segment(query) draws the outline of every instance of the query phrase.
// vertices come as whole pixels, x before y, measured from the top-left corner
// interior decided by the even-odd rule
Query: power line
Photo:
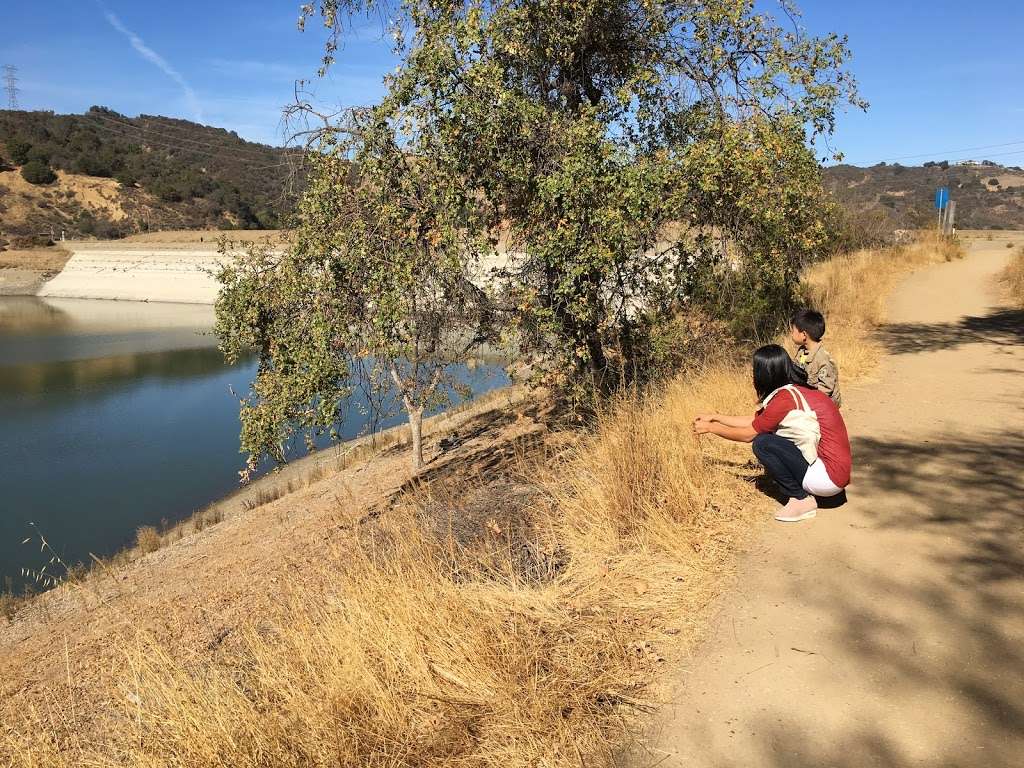
[[[998,153],[988,153],[981,159],[986,160],[996,157],[1002,157],[1014,155],[1024,154],[1024,149],[1020,149]],[[954,158],[948,161],[952,164],[956,164],[974,159],[969,157],[962,157],[960,158]],[[1005,146],[1011,146],[1011,144],[1006,144]]]
[[[925,158],[941,157],[945,155],[955,155],[964,153],[1011,146],[1015,146],[1024,144],[1024,140],[1017,140],[1003,143],[950,150],[939,151],[885,158],[880,162],[894,162],[899,160]]]
[[[8,64],[4,66],[5,89],[8,97],[8,109],[13,110],[18,110],[18,94],[19,90],[17,86],[18,80],[17,71],[17,67],[13,65]]]
[[[1000,157],[1012,155],[1024,154],[1024,148],[1019,150],[1010,151],[1006,152],[988,154],[982,159],[986,160],[993,157]],[[958,158],[960,159],[954,160],[954,162],[961,162],[972,158]]]

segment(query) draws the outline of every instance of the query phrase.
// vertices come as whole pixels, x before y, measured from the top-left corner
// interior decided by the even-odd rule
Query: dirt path
[[[855,472],[849,504],[802,525],[772,525],[761,547],[747,559],[735,594],[716,621],[711,637],[687,670],[664,719],[650,737],[645,765],[777,768],[891,766],[1019,766],[1024,764],[1024,343],[1024,314],[999,302],[993,278],[1010,253],[1001,242],[976,241],[965,260],[927,269],[906,280],[893,297],[886,339],[889,352],[875,381],[849,390],[845,413],[854,442]]]

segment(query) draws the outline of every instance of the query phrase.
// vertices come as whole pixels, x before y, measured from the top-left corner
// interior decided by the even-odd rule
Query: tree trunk
[[[412,463],[414,471],[420,469],[424,466],[422,438],[422,424],[423,408],[409,408],[407,412],[410,429],[412,450]]]
[[[412,448],[412,462],[414,471],[424,467],[422,437],[422,421],[425,408],[424,403],[428,402],[439,384],[443,374],[443,366],[435,364],[431,379],[424,389],[418,392],[411,391],[408,385],[403,382],[396,365],[393,360],[389,366],[391,376],[404,404],[410,429]]]
[[[594,388],[597,394],[602,398],[606,397],[610,394],[612,382],[609,380],[607,359],[604,350],[599,331],[595,329],[586,334],[586,343],[588,351],[590,371]]]

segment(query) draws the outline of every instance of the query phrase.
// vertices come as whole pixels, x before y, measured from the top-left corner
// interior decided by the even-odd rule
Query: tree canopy
[[[810,37],[798,27],[795,7],[781,2],[785,26],[747,0],[504,0],[459,2],[324,0],[302,7],[302,24],[316,18],[330,29],[323,72],[342,54],[348,27],[364,13],[388,15],[401,65],[386,78],[387,94],[362,120],[353,115],[329,122],[314,149],[321,157],[300,216],[300,253],[334,264],[341,251],[367,255],[358,266],[363,279],[390,285],[377,271],[397,258],[422,281],[436,269],[470,276],[483,251],[495,268],[475,281],[492,302],[491,313],[539,377],[582,397],[601,397],[646,377],[635,336],[654,319],[697,306],[728,319],[739,334],[763,332],[790,307],[799,266],[826,248],[830,235],[814,141],[832,131],[841,104],[863,105],[845,65],[849,55],[844,37]],[[394,209],[375,211],[376,226],[357,226],[325,239],[319,211],[338,211],[357,190],[372,190],[398,202]],[[424,218],[418,197],[390,198],[403,184],[455,191]],[[389,169],[363,154],[378,131],[391,144]],[[400,234],[425,227],[426,237],[448,245],[424,260],[421,242]],[[383,231],[389,243],[405,242],[399,248],[374,248]],[[337,324],[347,328],[353,317],[351,308],[338,315]],[[352,173],[341,183],[341,162],[351,162]]]

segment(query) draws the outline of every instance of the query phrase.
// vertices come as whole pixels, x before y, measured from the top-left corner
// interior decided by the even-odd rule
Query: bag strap
[[[784,388],[789,391],[793,397],[797,407],[800,410],[809,412],[813,412],[803,395],[793,385],[788,385]]]
[[[761,408],[766,408],[773,398],[781,391],[787,387],[783,386],[778,388],[774,390],[765,397],[761,403]]]

